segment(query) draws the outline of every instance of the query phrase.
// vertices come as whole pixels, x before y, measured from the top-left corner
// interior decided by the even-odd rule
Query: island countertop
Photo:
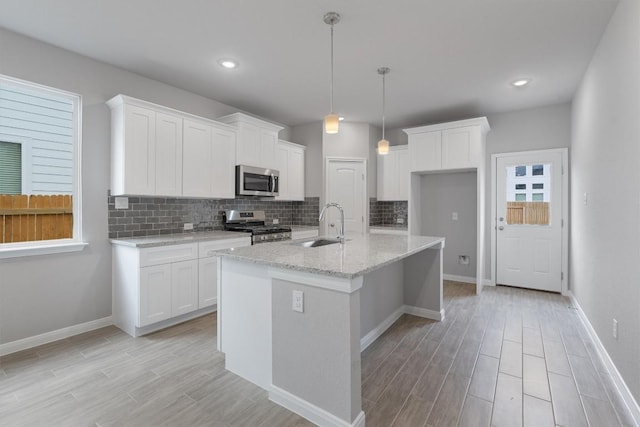
[[[428,248],[444,245],[445,238],[428,236],[375,235],[367,234],[362,236],[348,237],[344,244],[334,244],[318,247],[303,247],[298,244],[308,239],[287,241],[236,248],[229,250],[217,251],[216,255],[236,260],[266,265],[290,270],[351,279],[392,263]]]

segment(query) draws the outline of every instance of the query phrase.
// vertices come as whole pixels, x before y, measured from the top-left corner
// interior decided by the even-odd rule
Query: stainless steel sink
[[[336,239],[330,239],[318,238],[320,239],[316,239],[297,243],[295,243],[296,245],[304,247],[317,247],[334,244],[339,243],[340,243],[340,240]]]

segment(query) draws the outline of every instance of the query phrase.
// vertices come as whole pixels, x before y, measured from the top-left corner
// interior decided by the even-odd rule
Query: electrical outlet
[[[452,212],[452,220],[454,221],[458,221],[458,212]]]
[[[464,265],[468,265],[469,263],[469,256],[465,255],[459,255],[458,258],[458,263]]]
[[[613,327],[612,331],[613,333],[613,337],[616,339],[618,339],[618,323],[617,319],[614,318],[612,324],[613,322]]]
[[[294,290],[292,296],[292,310],[300,313],[304,312],[304,296],[303,291],[298,291]]]
[[[279,219],[275,219],[274,217],[273,222],[273,224],[277,224],[275,225],[279,224]]]
[[[583,197],[583,203],[586,207],[588,204],[588,193],[586,192],[584,192]]]
[[[194,229],[194,227],[193,223],[184,223],[184,229],[185,231],[189,231]]]
[[[404,219],[402,218],[397,218],[397,221],[396,219],[397,224],[404,224]]]
[[[128,209],[129,205],[128,197],[115,197],[115,209]]]

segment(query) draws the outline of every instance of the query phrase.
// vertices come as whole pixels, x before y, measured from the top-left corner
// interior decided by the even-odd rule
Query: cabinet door
[[[481,138],[479,126],[471,126],[444,130],[442,133],[442,169],[454,169],[474,167],[479,166],[481,149]]]
[[[199,197],[211,197],[212,191],[213,174],[212,165],[212,156],[213,152],[212,143],[212,130],[211,126],[206,125],[194,122],[188,120],[184,120],[183,155],[183,162],[185,166],[183,169],[183,189],[182,193],[184,196]]]
[[[260,160],[261,154],[260,133],[260,129],[256,126],[249,124],[241,124],[238,128],[238,134],[236,154],[236,164],[249,165],[258,167],[262,166]]]
[[[409,166],[408,149],[396,151],[397,183],[396,189],[397,193],[397,197],[396,200],[404,201],[408,200],[409,188],[409,179],[410,177]]]
[[[156,171],[155,154],[156,150],[155,141],[156,137],[155,112],[151,110],[130,105],[124,105],[124,142],[125,146],[124,155],[124,194],[145,195],[154,195]]]
[[[212,140],[213,154],[211,173],[212,178],[211,187],[212,190],[211,197],[225,199],[233,199],[235,196],[235,166],[236,144],[236,132],[229,130],[212,127]]]
[[[290,200],[290,190],[289,186],[291,181],[289,167],[289,155],[290,151],[288,146],[284,144],[276,144],[275,167],[279,172],[279,196],[276,197],[277,200]]]
[[[438,170],[442,168],[442,153],[441,148],[442,134],[439,130],[434,132],[427,132],[419,134],[414,134],[409,136],[409,151],[411,172],[416,172]]]
[[[142,327],[148,325],[170,318],[172,314],[171,268],[171,264],[165,264],[148,267],[144,267],[140,269],[140,287],[139,291],[140,307],[139,318],[136,327]]]
[[[171,315],[174,317],[196,310],[198,307],[198,260],[192,260],[188,261],[184,261],[171,264]]]
[[[155,183],[155,194],[165,196],[180,196],[182,192],[183,139],[182,118],[162,113],[156,113],[156,124]]]
[[[297,147],[291,147],[289,152],[288,163],[288,186],[289,200],[304,201],[305,193],[305,150]]]
[[[388,200],[395,200],[398,185],[397,178],[398,171],[397,170],[397,156],[395,151],[391,151],[386,155],[378,155],[377,162],[378,169],[377,174],[377,200],[383,201]]]
[[[203,258],[199,260],[199,278],[198,285],[199,291],[198,293],[199,297],[198,308],[202,308],[213,305],[217,303],[217,257],[210,257],[208,258]]]
[[[260,129],[260,153],[259,166],[267,168],[275,168],[276,166],[275,153],[276,155],[276,143],[278,139],[278,135],[277,132],[267,130],[263,129]]]

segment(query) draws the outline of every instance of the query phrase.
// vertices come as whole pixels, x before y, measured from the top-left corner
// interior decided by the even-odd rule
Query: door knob
[[[498,230],[503,230],[504,228],[504,226],[500,226],[499,225]]]
[[[331,226],[329,227],[335,227],[335,224],[333,223],[328,224]]]

